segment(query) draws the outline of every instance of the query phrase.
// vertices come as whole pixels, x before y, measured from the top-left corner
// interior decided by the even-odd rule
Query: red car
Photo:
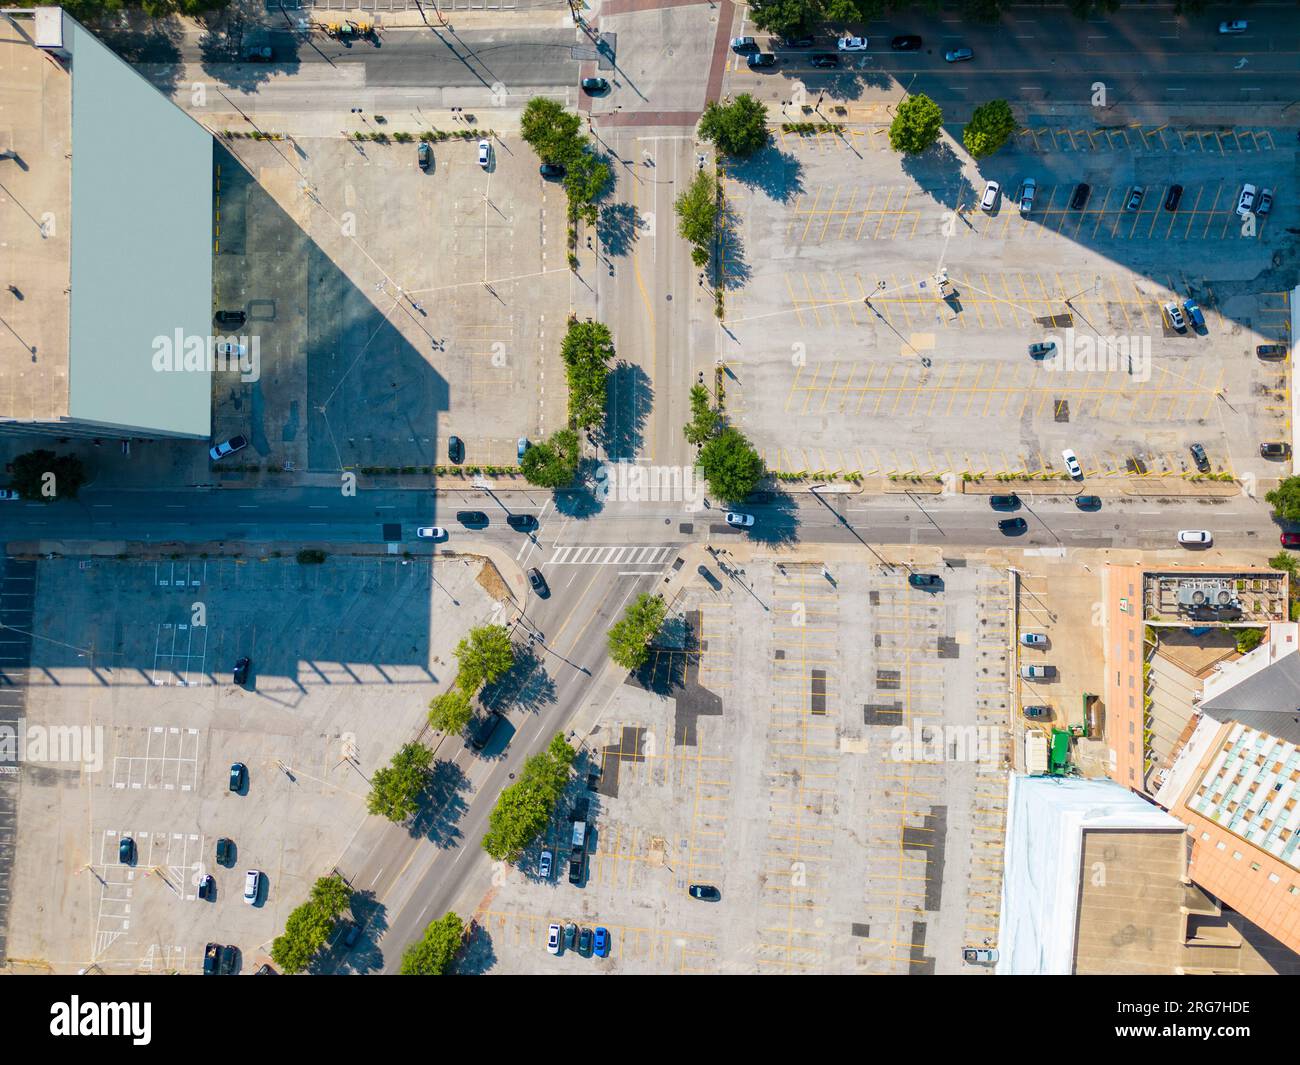
[[[1300,532],[1286,532],[1281,534],[1280,541],[1282,547],[1300,547]]]

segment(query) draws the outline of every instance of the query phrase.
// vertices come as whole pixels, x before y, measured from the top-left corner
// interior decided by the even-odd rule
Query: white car
[[[216,354],[224,357],[243,358],[247,353],[244,345],[236,342],[223,342],[215,345]]]
[[[214,462],[241,450],[247,446],[248,440],[242,435],[236,435],[226,440],[218,443],[209,449],[210,457]]]
[[[443,527],[429,526],[423,527],[418,527],[416,531],[417,538],[425,539],[438,540],[446,539],[447,533]]]
[[[1036,191],[1036,180],[1033,178],[1027,178],[1023,183],[1020,191],[1019,210],[1022,216],[1027,216],[1031,212]]]
[[[1243,218],[1253,210],[1257,189],[1253,184],[1245,183],[1239,197],[1239,201],[1236,209],[1236,213]]]
[[[869,43],[867,38],[851,36],[845,36],[837,40],[837,48],[841,51],[866,51]]]
[[[1073,450],[1068,448],[1062,451],[1062,457],[1068,473],[1071,478],[1078,479],[1083,479],[1083,474],[1077,456]]]
[[[1180,545],[1191,546],[1209,546],[1213,543],[1212,532],[1205,530],[1180,530],[1177,534],[1177,540]]]
[[[559,924],[555,923],[551,923],[548,928],[547,951],[553,955],[558,955],[560,951],[560,939],[561,929]]]
[[[1055,667],[1050,665],[1023,665],[1020,669],[1020,674],[1022,678],[1029,679],[1046,679],[1052,676],[1055,671]]]
[[[16,501],[20,498],[17,490],[11,489],[0,489],[0,501]]]
[[[489,141],[485,139],[478,141],[478,164],[485,168],[489,167],[491,147]]]
[[[1249,23],[1245,20],[1232,20],[1230,21],[1224,21],[1219,24],[1218,31],[1221,34],[1236,34],[1246,32]]]
[[[1038,633],[1027,632],[1021,635],[1021,644],[1028,646],[1039,646],[1046,645],[1047,641],[1046,635]]]
[[[1164,305],[1163,310],[1168,319],[1171,326],[1176,330],[1180,332],[1185,331],[1186,326],[1186,322],[1179,305],[1173,301]]]
[[[549,880],[552,873],[553,855],[551,849],[544,849],[539,856],[538,877],[544,880]]]
[[[962,952],[964,961],[969,964],[995,964],[999,958],[999,951],[995,948],[964,948]]]
[[[262,873],[257,870],[248,870],[246,873],[243,897],[244,901],[251,905],[256,902],[261,888]]]
[[[998,182],[994,181],[989,181],[984,191],[980,205],[983,210],[987,212],[991,212],[996,204],[1000,190],[1000,186]]]
[[[728,512],[725,519],[728,525],[740,528],[746,528],[754,525],[755,519],[753,515],[735,512]]]

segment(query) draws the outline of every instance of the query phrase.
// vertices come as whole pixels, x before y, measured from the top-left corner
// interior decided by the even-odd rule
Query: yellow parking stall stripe
[[[821,407],[819,409],[819,413],[823,413],[827,402],[834,387],[836,378],[838,371],[838,363],[832,363],[832,371],[830,381],[823,387],[823,395]]]
[[[799,301],[795,295],[790,280],[790,274],[784,274],[783,277],[786,283],[790,299],[791,304],[795,312],[798,323],[801,328],[806,327],[801,310],[799,305]]]
[[[836,185],[830,207],[825,214],[825,220],[822,231],[818,239],[818,243],[823,243],[833,215],[834,215],[839,196],[840,186]]]
[[[859,191],[856,185],[852,190],[848,206],[844,212],[838,235],[838,239],[844,239],[845,229],[853,213],[854,206]]]
[[[817,208],[820,202],[823,186],[818,186],[816,192],[813,205],[808,214],[808,220],[805,225],[804,230],[800,238],[799,243],[803,243],[807,241],[809,230],[817,213]]]
[[[855,240],[861,240],[862,229],[870,215],[877,187],[873,185],[869,189],[869,195],[867,203],[863,209],[861,221],[855,235]]]

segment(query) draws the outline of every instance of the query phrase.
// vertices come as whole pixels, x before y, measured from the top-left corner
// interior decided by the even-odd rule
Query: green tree
[[[604,193],[612,177],[610,167],[592,152],[583,139],[583,144],[566,159],[567,170],[564,182],[571,210],[576,214],[581,213],[588,223],[594,223],[596,219],[595,203]]]
[[[740,501],[756,489],[766,472],[762,459],[742,433],[732,427],[726,427],[704,445],[698,458],[711,493],[725,501]]]
[[[561,345],[561,357],[565,365],[568,390],[568,409],[570,425],[584,428],[591,428],[603,423],[606,411],[609,363],[616,355],[609,327],[600,322],[572,320]]]
[[[721,104],[715,101],[709,102],[702,115],[699,126],[699,135],[704,139],[712,142],[722,154],[738,158],[748,157],[764,147],[769,139],[766,106],[748,94],[741,94],[728,104]]]
[[[697,267],[704,267],[709,259],[709,250],[714,237],[718,210],[717,201],[717,179],[713,172],[702,169],[697,171],[689,186],[675,201],[674,208],[678,218],[679,235],[693,245],[692,260]]]
[[[460,640],[454,651],[460,667],[457,682],[463,692],[471,695],[476,692],[485,684],[493,683],[506,673],[514,664],[514,649],[508,632],[502,625],[488,624],[471,630],[467,637]]]
[[[662,596],[643,593],[635,601],[628,605],[622,618],[611,627],[608,634],[609,653],[614,662],[628,670],[639,669],[649,657],[649,643],[661,628],[668,607]]]
[[[910,95],[898,105],[889,133],[890,145],[894,150],[907,154],[920,154],[930,148],[938,139],[942,128],[943,118],[942,110],[934,101],[924,94]]]
[[[995,22],[1001,17],[1002,9],[1002,0],[963,0],[961,7],[963,14],[972,21],[987,23]]]
[[[12,472],[11,483],[22,499],[47,501],[63,498],[75,498],[79,489],[87,480],[82,460],[76,455],[57,455],[51,450],[39,449],[19,455],[12,460]]]
[[[1015,130],[1017,124],[1009,104],[1004,100],[993,100],[976,108],[969,124],[963,129],[963,144],[975,159],[983,158],[1000,149]]]
[[[367,801],[368,810],[372,815],[383,816],[395,823],[401,823],[417,811],[420,797],[428,786],[433,755],[428,748],[418,743],[407,743],[393,757],[389,766],[376,770],[371,779],[371,788]]]
[[[568,783],[572,764],[576,753],[560,733],[556,733],[545,751],[526,760],[516,782],[503,790],[489,817],[489,828],[482,841],[483,848],[491,856],[499,860],[514,862],[545,828],[553,815],[556,804]]]
[[[1296,557],[1287,551],[1283,551],[1268,560],[1268,565],[1275,570],[1279,570],[1288,574],[1293,585],[1300,577],[1298,570]]]
[[[1258,647],[1263,640],[1264,632],[1263,628],[1247,628],[1236,631],[1236,649],[1238,653],[1244,655]]]
[[[471,696],[457,685],[449,690],[436,696],[430,701],[428,720],[432,727],[449,735],[459,734],[469,723],[473,715]]]
[[[450,967],[462,945],[464,933],[464,922],[456,913],[450,911],[440,919],[430,923],[419,941],[408,946],[404,953],[399,971],[401,975],[444,975]]]
[[[533,149],[542,162],[567,164],[580,150],[586,138],[580,134],[581,120],[576,113],[567,111],[554,99],[538,96],[529,100],[521,114],[520,125],[522,137]]]
[[[808,0],[757,0],[751,6],[750,11],[756,27],[761,30],[781,36],[792,36],[804,32],[811,24],[815,17],[812,5]]]
[[[527,450],[521,463],[521,472],[530,483],[544,488],[559,488],[569,485],[576,478],[579,442],[576,431],[565,429],[554,432],[548,441],[530,446]]]
[[[1278,487],[1265,494],[1265,499],[1273,508],[1275,515],[1283,521],[1290,523],[1300,522],[1300,476],[1291,476],[1281,481]]]
[[[704,385],[698,384],[692,387],[690,394],[691,420],[684,428],[684,433],[689,443],[702,446],[717,433],[721,426],[721,416],[711,405],[711,394]]]
[[[351,890],[343,879],[336,874],[318,879],[312,887],[308,900],[293,910],[286,921],[285,932],[274,939],[271,949],[271,957],[285,973],[294,974],[304,971],[332,933],[338,917],[349,907]]]

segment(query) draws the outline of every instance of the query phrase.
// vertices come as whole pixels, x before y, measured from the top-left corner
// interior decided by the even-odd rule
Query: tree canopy
[[[622,618],[611,627],[608,634],[609,653],[614,662],[628,670],[639,669],[649,657],[649,643],[661,628],[667,609],[663,596],[642,593],[637,599],[628,605]]]
[[[707,264],[716,227],[718,208],[717,198],[718,186],[716,176],[710,170],[700,169],[682,194],[677,197],[674,206],[678,219],[678,234],[692,245],[692,261],[700,268]]]
[[[711,406],[711,394],[704,385],[696,384],[690,391],[691,420],[684,428],[684,434],[689,443],[702,446],[719,431],[722,426],[721,415]]]
[[[556,733],[546,750],[526,760],[516,782],[503,790],[494,809],[489,816],[489,828],[482,841],[483,848],[491,857],[505,861],[515,862],[549,823],[559,798],[568,784],[570,771],[576,753],[560,733]]]
[[[75,498],[79,488],[88,480],[82,461],[77,455],[57,455],[52,450],[38,449],[17,456],[12,461],[11,485],[22,499],[48,501],[60,498]]]
[[[327,940],[334,928],[337,919],[348,907],[351,897],[351,890],[343,879],[336,874],[317,879],[310,892],[308,900],[293,910],[286,921],[285,932],[274,939],[271,949],[271,957],[286,974],[294,974],[304,971]]]
[[[725,501],[740,501],[756,489],[766,473],[763,461],[744,435],[733,427],[727,426],[706,442],[699,455],[699,461],[711,493]]]
[[[938,139],[942,129],[943,118],[942,109],[924,93],[909,96],[898,104],[889,132],[890,145],[894,150],[907,154],[920,154],[930,148]]]
[[[983,158],[995,152],[1003,146],[1016,128],[1017,124],[1009,104],[1004,100],[993,100],[976,108],[969,123],[963,129],[963,144],[975,159]]]
[[[748,94],[741,94],[725,105],[712,100],[707,104],[699,124],[699,135],[714,144],[719,152],[735,158],[746,158],[768,144],[767,110],[765,105]]]
[[[1300,522],[1300,476],[1292,476],[1286,478],[1274,489],[1265,494],[1265,500],[1272,506],[1275,513],[1282,521],[1291,523]]]
[[[372,815],[383,816],[396,824],[404,821],[418,810],[420,798],[428,786],[433,755],[429,749],[421,744],[412,742],[404,745],[392,758],[390,765],[376,770],[371,779],[371,788],[367,801],[367,809]]]
[[[445,975],[462,946],[464,934],[464,922],[456,913],[449,911],[441,918],[428,924],[421,939],[405,948],[400,968],[400,975]]]
[[[524,476],[531,484],[547,488],[559,488],[571,484],[577,473],[579,442],[578,435],[574,430],[564,429],[555,431],[547,441],[529,446],[520,465]]]
[[[473,709],[470,695],[457,685],[436,696],[430,701],[428,720],[432,727],[449,735],[459,734],[468,724],[473,716]]]
[[[593,428],[604,421],[606,410],[609,363],[616,355],[610,330],[604,323],[585,320],[571,320],[561,346],[561,357],[565,365],[568,390],[568,408],[570,424],[582,428]]]
[[[454,653],[458,660],[460,670],[457,681],[462,691],[471,695],[485,684],[493,683],[506,673],[514,664],[514,649],[508,632],[504,627],[494,624],[487,624],[471,630],[467,637],[460,640],[455,649]]]
[[[562,104],[551,98],[538,96],[530,99],[521,114],[520,125],[521,136],[533,149],[542,162],[568,164],[573,155],[580,151],[585,139],[580,133],[581,119],[576,113],[565,110]]]

